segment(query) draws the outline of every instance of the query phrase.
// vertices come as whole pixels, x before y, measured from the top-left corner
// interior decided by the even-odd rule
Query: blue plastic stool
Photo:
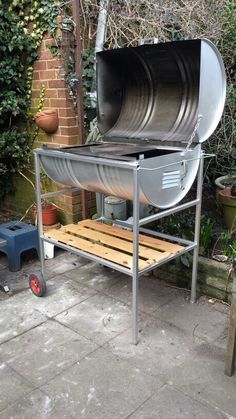
[[[4,252],[8,257],[9,270],[13,272],[19,271],[21,268],[21,252],[32,249],[36,249],[39,257],[39,251],[38,232],[37,228],[29,224],[23,222],[15,221],[11,221],[11,222],[0,224],[0,239],[4,239],[6,242],[2,247],[1,245],[0,251]]]

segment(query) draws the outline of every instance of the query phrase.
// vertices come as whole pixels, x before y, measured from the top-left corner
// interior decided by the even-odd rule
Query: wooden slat
[[[113,236],[120,237],[133,242],[133,235],[131,231],[125,230],[121,228],[107,225],[103,223],[90,220],[83,220],[78,224],[85,227],[104,232]],[[151,247],[157,250],[165,251],[171,253],[176,253],[184,249],[184,247],[177,244],[170,243],[156,238],[150,237],[139,233],[139,244],[143,244],[147,246]]]
[[[92,243],[90,241],[75,237],[71,235],[60,230],[52,230],[45,232],[45,237],[51,238],[68,245],[72,246],[81,250],[111,261],[124,266],[128,268],[132,269],[133,257],[129,255],[123,253],[116,250],[111,249],[104,246]],[[145,261],[139,259],[139,269],[142,269],[148,266],[154,262],[149,260]]]
[[[95,231],[91,229],[83,227],[79,225],[70,224],[72,225],[67,225],[62,228],[66,233],[71,233],[91,240],[95,242],[101,243],[107,246],[121,250],[128,253],[133,254],[133,243],[129,241],[125,240],[100,232]],[[159,252],[150,248],[140,245],[139,248],[139,257],[142,257],[146,259],[151,259],[155,261],[161,260],[166,257],[171,253],[167,252]]]
[[[133,235],[131,231],[125,230],[118,227],[110,226],[103,223],[97,222],[90,220],[84,220],[78,225],[70,224],[72,225],[63,226],[60,230],[56,229],[49,230],[45,232],[45,236],[78,249],[126,267],[132,270],[133,262]],[[140,233],[139,250],[139,270],[140,270],[168,257],[170,254],[177,253],[184,248],[184,247],[144,235]]]

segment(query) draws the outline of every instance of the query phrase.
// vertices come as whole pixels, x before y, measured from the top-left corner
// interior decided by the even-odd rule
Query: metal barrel
[[[97,53],[97,68],[98,126],[108,144],[106,153],[109,161],[108,145],[112,144],[110,154],[113,159],[120,154],[120,148],[131,141],[137,149],[137,157],[139,161],[140,201],[161,208],[171,207],[179,202],[188,192],[196,176],[201,156],[201,147],[198,143],[206,140],[214,131],[220,119],[224,107],[226,84],[223,62],[217,49],[209,40],[199,39],[127,48],[123,48]],[[133,179],[131,170],[107,164],[98,164],[96,158],[96,149],[94,148],[94,162],[76,161],[66,151],[59,159],[57,153],[51,150],[51,155],[40,155],[41,162],[47,174],[54,180],[62,184],[73,185],[88,190],[133,200]],[[152,144],[154,152],[139,157],[138,148]],[[190,139],[194,144],[189,145]]]
[[[202,141],[208,138],[217,126],[224,107],[226,83],[225,78],[224,66],[219,52],[211,42],[205,39],[172,42],[103,51],[97,54],[97,69],[98,125],[101,133],[109,137],[133,138],[142,140],[147,138],[165,141],[174,141],[187,142],[193,131],[200,114],[202,118],[199,128],[196,134],[196,140]]]

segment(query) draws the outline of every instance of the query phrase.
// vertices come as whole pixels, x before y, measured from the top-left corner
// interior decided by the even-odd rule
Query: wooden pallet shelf
[[[110,226],[100,222],[89,220],[84,220],[77,225],[71,224],[61,227],[61,229],[50,229],[43,234],[47,237],[80,250],[113,262],[126,267],[132,270],[133,256],[133,232],[117,227]],[[175,255],[185,248],[179,245],[145,235],[140,233],[139,238],[139,270],[143,269],[167,258],[171,255]]]

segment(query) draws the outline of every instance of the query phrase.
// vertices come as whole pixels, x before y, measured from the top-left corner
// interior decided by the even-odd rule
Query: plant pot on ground
[[[216,193],[217,202],[219,202],[219,194],[220,190],[224,190],[226,188],[231,188],[236,181],[236,175],[230,174],[222,176],[221,176],[215,179],[215,184],[217,188]]]
[[[43,225],[47,226],[56,224],[57,220],[57,207],[52,203],[45,200],[43,200],[42,203],[42,219]],[[35,204],[32,208],[32,216],[33,220],[37,223],[37,209]]]
[[[226,187],[226,188],[219,191],[219,200],[222,206],[223,210],[223,216],[224,222],[226,226],[229,230],[232,230],[235,226],[236,228],[236,182],[230,187]]]

